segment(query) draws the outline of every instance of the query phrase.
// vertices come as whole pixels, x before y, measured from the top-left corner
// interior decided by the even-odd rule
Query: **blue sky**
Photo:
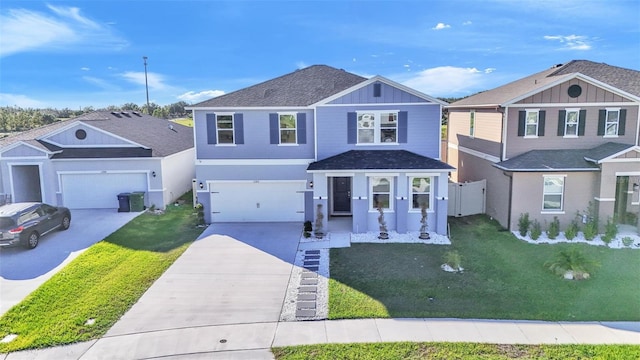
[[[146,102],[143,57],[148,56],[149,98],[161,106],[182,100],[193,103],[236,90],[314,64],[325,64],[365,76],[381,75],[433,96],[444,97],[461,97],[494,87],[572,59],[585,59],[633,69],[640,69],[640,1],[552,0],[514,1],[506,0],[392,1],[141,1],[21,1],[1,0],[0,5],[0,106],[76,108],[90,106],[99,107],[132,102],[141,105]]]

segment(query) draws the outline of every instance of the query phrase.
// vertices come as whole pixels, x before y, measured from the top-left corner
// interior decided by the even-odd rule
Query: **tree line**
[[[150,114],[155,117],[166,119],[184,117],[189,114],[184,108],[190,104],[183,101],[163,106],[151,102],[147,108],[146,104],[140,106],[134,103],[128,103],[118,106],[113,105],[103,108],[86,107],[75,110],[67,108],[60,109],[50,108],[40,109],[11,106],[0,107],[0,132],[7,133],[24,131],[82,115],[86,113],[97,111],[138,111],[142,113]]]

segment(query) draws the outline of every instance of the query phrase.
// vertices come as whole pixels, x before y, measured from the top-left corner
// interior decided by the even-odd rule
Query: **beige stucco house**
[[[528,213],[544,225],[557,216],[563,229],[578,213],[584,214],[592,201],[602,223],[611,218],[618,222],[636,225],[639,208],[638,191],[640,184],[639,110],[640,102],[640,71],[583,60],[576,60],[556,66],[494,89],[477,94],[449,105],[448,162],[458,170],[451,175],[454,181],[462,182],[487,179],[486,212],[508,229],[517,229],[518,219],[521,214]]]

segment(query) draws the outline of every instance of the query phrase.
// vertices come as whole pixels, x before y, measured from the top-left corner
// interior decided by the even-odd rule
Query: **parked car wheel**
[[[71,221],[69,216],[64,216],[61,223],[61,230],[67,230],[70,226],[70,221]]]
[[[37,232],[33,232],[29,235],[27,243],[27,248],[32,249],[33,249],[38,246],[39,240],[39,235]]]

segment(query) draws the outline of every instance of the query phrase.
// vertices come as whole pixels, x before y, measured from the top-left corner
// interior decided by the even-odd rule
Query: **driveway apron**
[[[85,354],[87,358],[92,358],[91,354],[127,354],[136,358],[180,354],[182,347],[203,352],[248,349],[268,349],[274,336],[276,324],[279,319],[301,232],[301,223],[244,223],[240,224],[216,224],[209,227],[148,290],[132,308]],[[131,338],[123,349],[123,336]]]

